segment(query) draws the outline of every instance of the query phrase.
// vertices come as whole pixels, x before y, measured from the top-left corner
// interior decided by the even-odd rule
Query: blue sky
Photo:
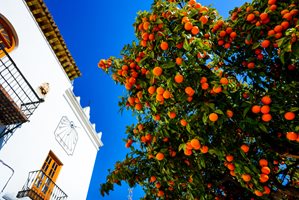
[[[82,73],[81,77],[76,79],[74,83],[74,91],[77,96],[81,96],[81,105],[84,107],[90,104],[91,110],[91,121],[97,125],[97,131],[103,131],[102,141],[104,145],[98,153],[88,194],[87,199],[92,200],[96,199],[115,200],[127,199],[128,193],[128,186],[117,187],[109,196],[101,197],[99,191],[100,183],[105,182],[108,168],[113,168],[114,163],[118,160],[122,160],[128,151],[122,139],[125,138],[125,127],[135,122],[135,119],[130,112],[124,112],[121,116],[118,105],[119,97],[125,94],[125,88],[114,84],[111,78],[96,67],[98,62],[102,58],[108,58],[111,56],[119,56],[121,50],[124,45],[130,43],[135,39],[133,25],[136,14],[139,10],[149,10],[152,1],[146,0],[116,0],[112,1],[94,0],[87,0],[83,1],[73,0],[44,0],[61,32],[66,43],[79,68]],[[228,11],[243,4],[245,0],[205,0],[199,2],[203,5],[211,5],[217,9],[222,16],[227,17]],[[135,188],[134,191],[133,199],[138,199],[142,196],[142,192],[140,188]]]

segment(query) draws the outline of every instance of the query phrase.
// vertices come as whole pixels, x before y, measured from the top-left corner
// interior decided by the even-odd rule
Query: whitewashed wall
[[[95,131],[91,129],[91,124],[86,122],[86,117],[75,110],[72,104],[72,97],[66,95],[66,90],[71,87],[71,83],[35,21],[25,3],[21,0],[0,0],[0,13],[6,17],[14,27],[18,35],[19,41],[18,47],[10,54],[13,60],[32,86],[33,88],[37,88],[41,83],[46,82],[50,83],[50,91],[45,100],[37,109],[30,119],[30,122],[24,123],[21,128],[17,129],[6,145],[0,151],[0,159],[13,168],[14,174],[3,192],[18,194],[16,193],[22,189],[30,171],[40,170],[44,161],[51,149],[63,164],[56,183],[69,197],[68,199],[86,199],[88,188],[96,156],[100,143],[96,136]],[[68,156],[55,139],[54,132],[62,116],[66,116],[79,127],[77,130],[79,138],[76,148],[72,156]],[[5,171],[0,169],[0,177],[4,177]],[[0,179],[0,187],[2,180],[2,185],[4,180]]]

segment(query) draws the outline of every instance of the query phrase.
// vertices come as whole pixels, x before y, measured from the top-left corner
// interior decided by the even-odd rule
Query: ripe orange
[[[201,77],[200,83],[202,84],[207,82],[207,78],[205,77]]]
[[[147,41],[145,40],[141,40],[140,42],[140,46],[145,47],[147,46]]]
[[[264,188],[264,192],[262,193],[266,194],[270,194],[271,191],[269,187],[267,186],[262,187]]]
[[[187,98],[187,102],[191,102],[193,99],[193,97],[192,96],[188,96]]]
[[[247,65],[247,66],[249,69],[253,69],[255,67],[255,63],[253,62],[249,62]]]
[[[281,32],[277,32],[279,33],[276,33],[274,37],[277,39],[281,38],[282,37],[282,33]]]
[[[163,197],[164,195],[164,191],[160,190],[159,189],[157,196],[159,197]]]
[[[201,24],[206,24],[208,21],[208,17],[203,15],[204,16],[201,16],[199,20],[203,23]]]
[[[156,101],[160,102],[160,104],[163,104],[164,102],[164,98],[162,94],[157,94],[156,97]]]
[[[255,190],[254,193],[255,195],[260,197],[263,196],[263,193],[257,190]]]
[[[284,114],[284,118],[287,120],[293,120],[295,117],[295,113],[293,112],[287,112]]]
[[[261,43],[261,47],[265,48],[269,47],[270,43],[270,41],[266,39],[267,40],[262,41]]]
[[[263,167],[262,167],[261,171],[262,173],[267,175],[270,174],[270,170],[271,171],[269,167],[265,166]]]
[[[163,41],[160,45],[160,48],[165,51],[166,50],[168,49],[168,43]]]
[[[222,87],[220,86],[214,86],[213,88],[213,92],[217,94],[218,93],[222,92]]]
[[[219,36],[221,37],[225,37],[227,33],[225,32],[227,31],[222,30],[221,32],[220,30]]]
[[[290,13],[286,13],[283,15],[283,19],[285,19],[289,21],[293,20],[292,19],[292,14]]]
[[[169,99],[171,95],[171,93],[167,90],[165,90],[163,94],[164,99]]]
[[[235,167],[233,163],[228,163],[227,166],[227,168],[231,171],[235,169]]]
[[[218,40],[218,45],[220,46],[224,45],[224,40]]]
[[[261,107],[257,105],[253,105],[255,106],[252,106],[251,111],[256,114],[260,112],[261,111]]]
[[[232,32],[231,34],[230,32],[230,37],[233,38],[234,38],[238,35],[237,34],[236,32]]]
[[[149,34],[148,39],[151,41],[155,40],[155,35],[153,34]]]
[[[186,149],[192,150],[193,148],[191,144],[191,142],[187,142],[186,145]]]
[[[220,79],[220,83],[224,85],[227,85],[228,83],[228,79],[224,77]]]
[[[268,181],[269,180],[269,176],[265,174],[260,174],[260,178],[259,179],[261,183],[264,183]]]
[[[186,126],[187,125],[187,121],[185,119],[181,119],[180,122],[182,126]]]
[[[218,119],[218,115],[215,113],[211,113],[209,116],[209,120],[213,122],[217,121]]]
[[[151,176],[150,179],[149,183],[150,182],[151,183],[156,181],[156,177],[155,176]]]
[[[268,166],[268,161],[265,159],[260,159],[259,162],[259,164],[261,167]]]
[[[228,49],[228,47],[229,49],[231,44],[228,42],[224,44],[224,48]]]
[[[228,111],[227,109],[226,114],[228,118],[232,118],[233,116],[233,111],[229,110]]]
[[[275,31],[273,30],[269,30],[268,32],[268,36],[274,35],[275,33]]]
[[[145,135],[145,139],[148,141],[151,141],[152,139],[152,135],[148,133],[148,134]]]
[[[243,152],[246,153],[249,151],[249,146],[245,144],[244,144],[240,147]]]
[[[164,159],[164,154],[160,152],[156,154],[156,159],[160,161]]]
[[[236,176],[235,173],[235,171],[231,170],[230,173],[231,176]]]
[[[271,5],[275,4],[276,2],[276,0],[268,0],[268,4]]]
[[[172,111],[173,112],[168,112],[168,114],[169,118],[174,119],[176,117],[176,113]]]
[[[128,100],[128,101],[132,106],[135,102],[135,98],[133,97],[129,97]]]
[[[157,189],[158,187],[158,190],[161,186],[161,183],[159,182],[158,181],[155,185]]]
[[[263,21],[267,19],[268,18],[268,14],[266,13],[261,13],[260,15],[260,19]]]
[[[277,5],[274,4],[270,6],[269,9],[269,10],[274,11],[277,9]]]
[[[270,112],[270,107],[267,105],[263,105],[261,108],[261,113],[266,114]]]
[[[191,87],[186,87],[185,89],[185,93],[189,96],[193,96],[195,92]]]
[[[286,136],[288,140],[289,139],[291,141],[296,141],[298,137],[298,136],[299,135],[294,132],[287,132]]]
[[[268,122],[271,121],[272,117],[271,114],[267,113],[268,114],[264,114],[262,115],[262,119],[264,122]]]
[[[175,79],[175,82],[178,83],[182,83],[184,79],[183,75],[179,74],[177,74],[174,79]]]
[[[207,90],[209,88],[209,84],[205,82],[205,83],[202,84],[201,87],[203,90]]]
[[[232,162],[234,158],[232,155],[228,155],[227,154],[226,159],[228,162]]]
[[[139,111],[142,109],[142,104],[138,103],[135,105],[135,109]]]
[[[154,120],[157,121],[161,120],[160,119],[160,115],[158,114],[154,116]]]
[[[201,151],[201,152],[205,154],[206,153],[207,153],[209,148],[207,147],[209,146],[204,146],[200,149]]]
[[[191,145],[195,150],[199,150],[201,146],[201,145],[198,139],[194,138],[195,139],[192,139],[190,143],[191,143]]]
[[[232,33],[233,29],[231,27],[227,27],[225,31],[226,31],[227,35],[228,34]]]
[[[150,23],[148,22],[144,22],[143,24],[143,28],[144,30],[148,30]]]
[[[190,31],[193,27],[192,23],[190,22],[186,22],[184,26],[184,29],[188,31]]]
[[[266,105],[270,104],[272,101],[270,97],[268,96],[263,96],[261,100],[262,103]]]
[[[282,32],[283,28],[281,25],[277,25],[274,27],[274,31],[277,33],[278,33]]]
[[[255,16],[253,13],[251,13],[247,15],[246,20],[250,22],[250,21],[254,20]]]
[[[155,93],[156,89],[154,86],[150,86],[148,89],[149,94],[151,94],[151,95]]]
[[[156,91],[158,93],[156,94],[161,94],[162,95],[163,94],[165,90],[164,91],[163,87],[159,86],[161,87],[158,87]]]
[[[199,30],[198,26],[193,26],[191,30],[191,32],[193,35],[197,35],[198,34],[200,30]]]
[[[281,24],[281,26],[284,28],[282,29],[287,29],[289,26],[289,22],[287,21],[283,21]]]
[[[251,176],[248,174],[244,174],[241,176],[242,178],[245,182],[249,182],[251,180]]]
[[[184,154],[188,156],[192,155],[192,150],[187,148],[184,150]]]
[[[183,60],[181,59],[183,58],[177,57],[176,59],[176,63],[177,65],[181,65]]]
[[[153,69],[153,74],[156,76],[160,76],[161,75],[163,71],[161,67],[158,66]]]

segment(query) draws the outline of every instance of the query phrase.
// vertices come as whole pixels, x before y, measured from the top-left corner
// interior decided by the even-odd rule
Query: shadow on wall
[[[7,142],[12,135],[12,133],[8,132],[9,133],[5,134],[6,126],[0,124],[0,152],[1,150]]]

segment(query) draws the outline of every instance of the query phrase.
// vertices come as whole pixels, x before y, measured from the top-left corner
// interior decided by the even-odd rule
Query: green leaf
[[[208,117],[205,113],[202,118],[203,123],[206,125],[207,123]]]
[[[276,40],[276,42],[278,45],[278,47],[282,47],[281,46],[284,42],[285,38],[281,38],[281,39]]]
[[[284,56],[285,52],[284,54],[283,50],[279,56],[280,59],[283,64],[285,64],[285,54]]]
[[[296,43],[292,46],[292,54],[294,54],[296,58],[297,57],[298,59],[299,55],[299,43],[298,42]]]
[[[215,104],[213,103],[209,103],[207,104],[208,106],[209,107],[213,110],[215,110]]]
[[[258,125],[260,129],[261,130],[266,133],[268,133],[268,131],[265,125],[260,123]]]
[[[176,66],[176,63],[174,62],[168,62],[167,64],[162,66],[162,68],[167,69],[172,68]]]
[[[252,107],[246,107],[243,112],[243,118],[247,117],[246,116],[246,115],[250,109]]]
[[[291,112],[295,112],[299,110],[299,107],[293,107],[288,110]]]
[[[179,145],[178,151],[184,150],[186,146],[186,145],[187,144],[183,143]]]
[[[224,115],[224,113],[219,109],[218,109],[214,111],[215,113]]]
[[[183,47],[186,51],[190,51],[190,47],[187,39],[185,39],[184,42]]]
[[[200,164],[204,169],[206,167],[205,160],[204,159],[200,159]]]
[[[260,45],[260,43],[256,42],[258,43],[254,43],[252,47],[252,49],[255,49],[259,47]]]
[[[188,132],[191,133],[191,128],[189,122],[186,127]]]

